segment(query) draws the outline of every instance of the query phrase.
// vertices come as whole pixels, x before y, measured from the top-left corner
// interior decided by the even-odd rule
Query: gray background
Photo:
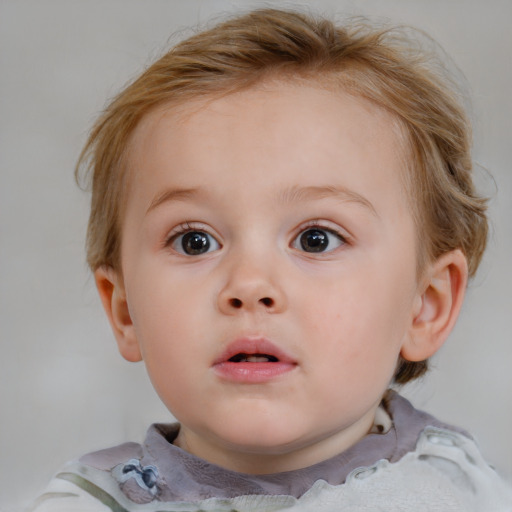
[[[415,404],[452,423],[460,424],[474,433],[486,457],[508,478],[512,480],[512,268],[512,138],[512,34],[509,28],[512,17],[512,1],[426,0],[382,0],[297,2],[129,0],[0,0],[0,489],[0,510],[18,510],[39,491],[63,462],[88,451],[128,440],[140,440],[151,421],[169,421],[169,414],[159,402],[148,381],[143,366],[126,363],[119,356],[84,261],[83,242],[87,216],[88,195],[78,190],[73,180],[73,167],[90,125],[107,100],[166,47],[171,34],[179,30],[178,38],[191,33],[186,29],[215,16],[262,5],[308,7],[327,14],[385,17],[424,29],[440,42],[466,76],[473,101],[476,160],[493,174],[495,182],[482,171],[477,178],[484,192],[493,196],[490,212],[494,226],[488,251],[476,280],[472,283],[461,318],[449,342],[434,361],[435,368],[427,378],[406,389]]]

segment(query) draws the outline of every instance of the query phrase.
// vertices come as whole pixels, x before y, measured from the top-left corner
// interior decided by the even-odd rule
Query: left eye
[[[301,232],[294,240],[292,246],[305,252],[312,253],[329,252],[339,247],[345,243],[345,241],[342,236],[330,230],[319,227],[311,227]]]
[[[202,231],[189,231],[185,233],[177,235],[172,241],[172,248],[179,253],[189,255],[201,255],[219,249],[220,245],[214,237],[207,233]]]

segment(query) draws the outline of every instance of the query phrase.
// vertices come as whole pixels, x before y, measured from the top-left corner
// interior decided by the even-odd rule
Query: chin
[[[255,420],[242,422],[230,422],[224,425],[215,434],[223,443],[233,450],[249,453],[257,453],[263,455],[274,455],[287,453],[301,447],[306,437],[302,429],[297,429],[297,425],[291,425],[290,422],[280,420],[265,421],[259,418]]]

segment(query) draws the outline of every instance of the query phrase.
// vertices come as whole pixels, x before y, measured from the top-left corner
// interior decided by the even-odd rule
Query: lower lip
[[[214,365],[215,372],[224,379],[240,383],[262,383],[267,382],[289,372],[297,366],[293,363],[277,362],[233,362],[227,361]]]

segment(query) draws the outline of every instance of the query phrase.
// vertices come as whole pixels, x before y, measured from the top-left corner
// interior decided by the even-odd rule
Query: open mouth
[[[253,363],[265,363],[269,362],[271,363],[280,361],[279,359],[273,355],[263,354],[255,354],[239,353],[227,359],[229,362],[240,363],[244,362]]]
[[[298,367],[297,361],[274,343],[267,339],[258,337],[254,338],[240,338],[229,344],[214,362],[212,366],[216,374],[224,380],[244,384],[259,384],[275,380]]]

